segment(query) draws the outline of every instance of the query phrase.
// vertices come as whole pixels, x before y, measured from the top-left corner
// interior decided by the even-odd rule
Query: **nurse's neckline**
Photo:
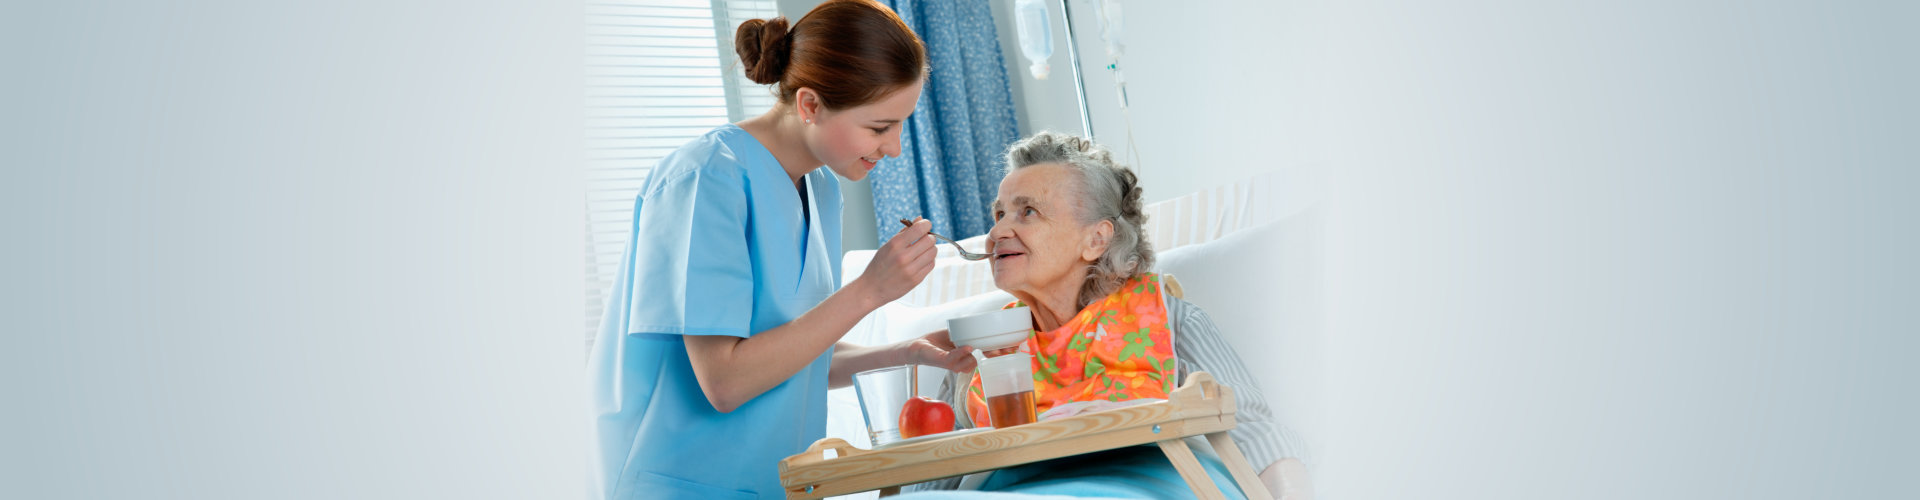
[[[769,152],[798,189],[804,189],[802,178],[825,165],[806,148],[803,141],[798,140],[800,130],[804,125],[795,114],[785,111],[784,106],[777,106],[767,113],[731,124],[745,132]],[[797,168],[792,165],[810,165],[803,168]]]

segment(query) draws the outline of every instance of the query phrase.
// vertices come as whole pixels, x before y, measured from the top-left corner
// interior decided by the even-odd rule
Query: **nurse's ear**
[[[824,108],[818,92],[808,87],[803,87],[795,91],[795,104],[796,112],[803,121],[803,123],[812,124],[820,119],[820,115]]]

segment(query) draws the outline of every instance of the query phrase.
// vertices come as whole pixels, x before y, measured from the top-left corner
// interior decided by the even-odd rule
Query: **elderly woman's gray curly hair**
[[[1006,155],[1007,172],[1040,164],[1060,164],[1078,172],[1080,181],[1074,190],[1078,203],[1078,219],[1082,225],[1111,221],[1115,229],[1104,253],[1092,263],[1078,294],[1077,306],[1081,308],[1112,293],[1126,281],[1151,269],[1155,259],[1153,250],[1142,234],[1146,217],[1143,212],[1142,191],[1132,170],[1115,162],[1110,151],[1078,136],[1044,131],[1012,145]]]

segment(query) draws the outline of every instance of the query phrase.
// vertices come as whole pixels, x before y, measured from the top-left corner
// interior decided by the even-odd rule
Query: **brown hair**
[[[796,91],[804,87],[818,92],[822,105],[829,109],[844,109],[870,103],[925,76],[927,68],[925,51],[921,41],[893,11],[873,0],[829,0],[816,7],[793,25],[791,31],[785,18],[753,19],[743,22],[736,31],[735,48],[747,76],[756,83],[773,84],[782,104],[793,105]]]

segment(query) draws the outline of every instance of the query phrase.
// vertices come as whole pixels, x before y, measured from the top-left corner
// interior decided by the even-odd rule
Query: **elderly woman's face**
[[[1099,225],[1083,226],[1079,221],[1078,174],[1059,164],[1039,164],[1011,171],[1000,184],[998,195],[991,208],[995,223],[987,238],[995,284],[1000,289],[1015,293],[1033,294],[1050,291],[1076,292],[1087,272],[1087,265],[1093,262],[1103,249],[1095,248],[1092,228]]]

